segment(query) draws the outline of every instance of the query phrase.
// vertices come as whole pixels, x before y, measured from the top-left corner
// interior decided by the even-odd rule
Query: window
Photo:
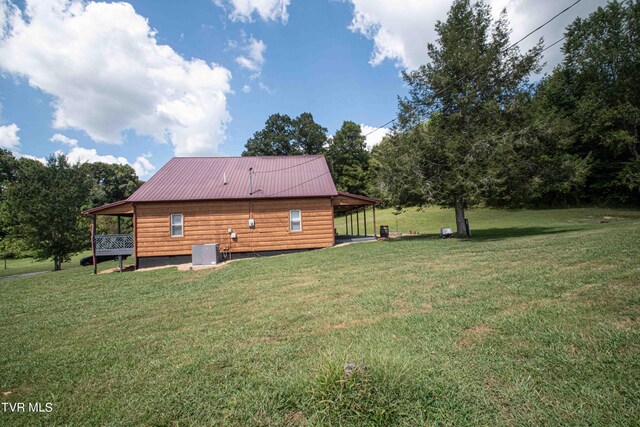
[[[299,210],[290,210],[290,231],[293,232],[299,232],[302,230],[301,217],[301,211]]]
[[[171,237],[182,237],[183,235],[183,215],[181,214],[171,214]]]

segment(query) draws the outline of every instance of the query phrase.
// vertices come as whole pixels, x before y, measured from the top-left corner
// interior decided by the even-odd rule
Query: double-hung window
[[[293,232],[298,232],[302,231],[301,212],[300,210],[290,210],[290,231]]]
[[[181,214],[171,214],[171,219],[170,217],[171,225],[171,237],[182,237],[183,235],[183,215]]]

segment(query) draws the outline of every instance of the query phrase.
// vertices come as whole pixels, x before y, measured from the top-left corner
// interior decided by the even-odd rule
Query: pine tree
[[[468,206],[482,202],[494,183],[492,179],[493,171],[500,159],[496,158],[499,136],[522,126],[522,101],[528,98],[533,86],[528,81],[530,74],[540,71],[541,43],[522,55],[517,47],[509,48],[509,29],[505,10],[493,23],[490,7],[482,1],[473,4],[468,0],[455,0],[448,14],[447,20],[436,24],[437,41],[428,45],[429,64],[420,66],[417,70],[403,73],[404,78],[410,89],[409,96],[400,101],[399,130],[406,131],[429,119],[428,128],[429,142],[421,144],[423,148],[420,163],[424,177],[425,200],[455,209],[457,233],[460,237],[466,235],[464,210]]]

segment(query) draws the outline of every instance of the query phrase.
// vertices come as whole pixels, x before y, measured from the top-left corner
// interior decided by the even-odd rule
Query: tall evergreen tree
[[[338,190],[352,193],[361,194],[366,192],[368,185],[368,176],[369,154],[366,148],[365,138],[359,125],[351,121],[345,121],[335,135],[329,142],[327,153],[327,158],[334,181]]]
[[[410,90],[409,96],[401,100],[399,116],[400,130],[411,129],[429,117],[428,127],[430,139],[422,158],[425,201],[455,208],[457,235],[466,235],[464,208],[483,201],[494,182],[494,168],[503,167],[497,157],[498,135],[522,127],[522,101],[527,99],[533,87],[527,80],[531,74],[540,70],[539,63],[542,47],[541,42],[522,55],[517,47],[509,48],[509,30],[505,10],[493,23],[490,7],[482,1],[473,4],[468,0],[455,0],[445,21],[436,23],[437,41],[428,45],[429,63],[403,75]]]

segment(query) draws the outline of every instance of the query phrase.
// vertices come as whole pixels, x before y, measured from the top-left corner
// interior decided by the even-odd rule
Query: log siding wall
[[[136,203],[136,257],[191,255],[193,244],[220,243],[221,249],[229,246],[230,240],[227,228],[232,228],[238,237],[230,243],[232,252],[243,252],[322,248],[332,246],[334,242],[333,208],[331,197],[317,198],[252,200],[206,201],[159,203]],[[170,218],[171,214],[183,214],[183,237],[171,237]],[[291,209],[300,209],[302,218],[302,231],[290,232],[289,213]],[[248,218],[254,218],[256,224],[253,229],[249,227]]]

